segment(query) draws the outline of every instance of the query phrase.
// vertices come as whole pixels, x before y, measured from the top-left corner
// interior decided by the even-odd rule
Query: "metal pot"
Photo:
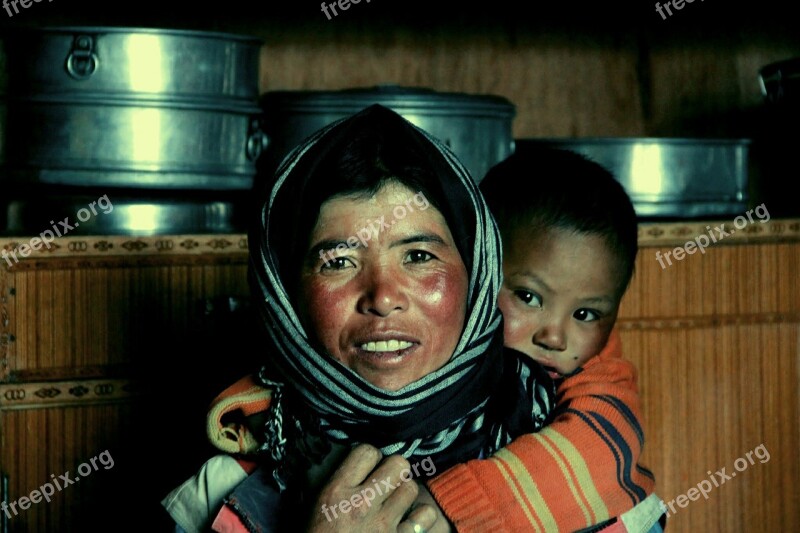
[[[505,98],[492,95],[474,95],[459,93],[443,93],[421,88],[410,88],[389,85],[370,88],[360,88],[337,91],[279,91],[264,93],[260,104],[264,112],[264,126],[269,139],[269,147],[263,155],[263,168],[268,173],[275,169],[285,155],[309,135],[336,120],[347,117],[373,104],[381,104],[393,110],[414,124],[441,140],[452,149],[476,181],[480,181],[490,167],[506,158],[513,150],[512,122],[515,115],[515,106]]]
[[[800,57],[797,57],[768,64],[759,69],[758,78],[762,93],[767,103],[772,104],[791,104],[797,107],[797,101],[800,94]]]
[[[107,188],[99,189],[86,188],[67,190],[58,189],[58,194],[42,195],[31,190],[0,199],[0,235],[36,235],[53,227],[53,221],[67,221],[70,235],[165,235],[188,234],[233,234],[246,232],[251,207],[246,196],[248,191],[219,192],[191,195],[181,199],[163,194],[153,194],[134,196],[116,191],[109,193]],[[100,197],[105,199],[98,203]]]
[[[251,37],[224,33],[166,29],[111,27],[47,27],[39,29],[21,28],[8,30],[6,52],[10,75],[8,92],[17,95],[106,95],[196,101],[207,99],[233,101],[250,104],[258,99],[258,70],[261,41]]]
[[[258,103],[258,80],[260,41],[248,37],[208,32],[127,28],[67,27],[12,31],[6,38],[5,47],[8,66],[7,115],[4,139],[6,162],[2,178],[23,183],[163,189],[245,190],[252,187],[256,160],[267,143],[260,126],[261,113]]]
[[[95,186],[167,189],[248,189],[252,187],[256,160],[262,147],[258,108],[244,106],[223,108],[203,107],[164,102],[145,103],[140,101],[73,99],[66,101],[28,98],[15,101],[8,109],[7,161],[6,178],[18,182],[80,186]]]
[[[545,138],[539,139],[516,139],[516,151],[522,151],[541,144],[577,152],[607,168],[623,186],[630,197],[638,216],[644,219],[676,219],[726,215],[738,215],[747,210],[749,197],[748,162],[750,139],[641,138]]]
[[[764,99],[763,104],[759,110],[760,126],[754,139],[753,154],[756,173],[755,188],[758,195],[770,209],[774,217],[780,218],[800,217],[800,205],[787,186],[791,181],[786,179],[794,173],[789,169],[796,168],[796,154],[798,143],[798,124],[800,124],[800,56],[766,64],[758,70],[758,77]]]

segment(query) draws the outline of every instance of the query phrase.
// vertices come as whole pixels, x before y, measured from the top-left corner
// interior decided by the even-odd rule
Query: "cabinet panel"
[[[800,464],[797,451],[800,447],[800,406],[798,392],[800,322],[780,324],[638,330],[623,331],[623,350],[639,369],[646,439],[644,461],[656,474],[658,494],[676,510],[669,519],[670,529],[677,531],[747,531],[762,528],[766,531],[796,531],[800,529],[799,496]],[[701,495],[697,501],[675,500],[699,484],[706,488],[707,500]],[[712,483],[724,480],[725,476],[715,474],[724,468],[731,477],[717,487]],[[738,462],[739,473],[733,464],[742,457],[748,462]]]
[[[7,410],[0,411],[0,440],[2,451],[0,466],[9,479],[7,502],[16,504],[5,518],[9,533],[56,531],[96,531],[102,523],[110,531],[167,531],[159,499],[186,477],[210,452],[204,444],[203,420],[196,413],[176,410],[180,402],[167,391],[162,391],[157,400],[150,398],[112,404],[75,407]],[[19,498],[30,497],[33,490],[52,492],[52,496],[21,508]]]
[[[0,265],[0,310],[7,319],[0,322],[2,373],[0,377],[0,470],[9,477],[7,502],[17,502],[53,478],[69,472],[74,475],[82,464],[101,464],[89,477],[54,493],[51,502],[39,502],[6,518],[10,532],[54,531],[61,525],[90,531],[103,522],[112,530],[162,530],[154,525],[164,517],[158,500],[187,477],[213,452],[206,443],[204,406],[255,360],[250,336],[258,333],[252,323],[224,306],[226,296],[247,296],[246,242],[231,253],[231,239],[182,236],[173,240],[166,238],[131,239],[91,237],[60,240],[60,247],[49,257],[33,256],[10,267]],[[106,449],[115,464],[106,470],[98,458]],[[138,495],[133,486],[141,485],[147,489]],[[0,249],[14,247],[0,242]]]

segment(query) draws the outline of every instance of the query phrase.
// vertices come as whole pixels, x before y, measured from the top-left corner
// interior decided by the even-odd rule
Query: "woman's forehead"
[[[350,194],[332,197],[322,204],[319,216],[312,231],[313,237],[336,236],[341,237],[340,233],[369,232],[376,236],[391,229],[410,228],[436,228],[447,234],[448,240],[452,239],[449,226],[443,215],[432,206],[424,194],[398,182],[388,182],[372,194]]]
[[[375,205],[378,201],[379,197],[384,200],[388,200],[398,204],[402,204],[419,192],[414,190],[410,187],[397,179],[391,178],[382,182],[375,192],[369,191],[360,191],[348,192],[335,195],[323,202],[322,207],[323,208],[333,202],[342,202],[342,201],[365,205]]]

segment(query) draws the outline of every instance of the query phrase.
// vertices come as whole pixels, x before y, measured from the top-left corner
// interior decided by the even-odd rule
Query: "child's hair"
[[[531,233],[547,229],[560,229],[601,236],[620,261],[620,295],[624,292],[632,278],[638,246],[638,233],[636,213],[629,197],[623,187],[605,167],[573,151],[544,146],[526,146],[490,169],[479,185],[497,222],[504,239],[508,239],[518,228]]]

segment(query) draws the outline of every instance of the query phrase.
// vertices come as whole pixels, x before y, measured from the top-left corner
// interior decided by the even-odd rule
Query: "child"
[[[633,205],[623,188],[605,168],[574,152],[544,147],[516,153],[491,169],[479,186],[496,220],[503,239],[503,263],[504,281],[497,301],[504,317],[504,344],[529,356],[545,368],[557,384],[580,373],[588,361],[600,353],[607,344],[616,320],[621,300],[632,278],[637,250],[637,220]]]
[[[564,150],[542,148],[515,154],[490,170],[480,186],[499,226],[504,244],[504,281],[499,300],[505,323],[505,344],[526,354],[541,364],[557,379],[576,371],[605,345],[615,322],[621,299],[632,277],[637,249],[637,223],[634,209],[624,189],[606,169],[576,153]]]

